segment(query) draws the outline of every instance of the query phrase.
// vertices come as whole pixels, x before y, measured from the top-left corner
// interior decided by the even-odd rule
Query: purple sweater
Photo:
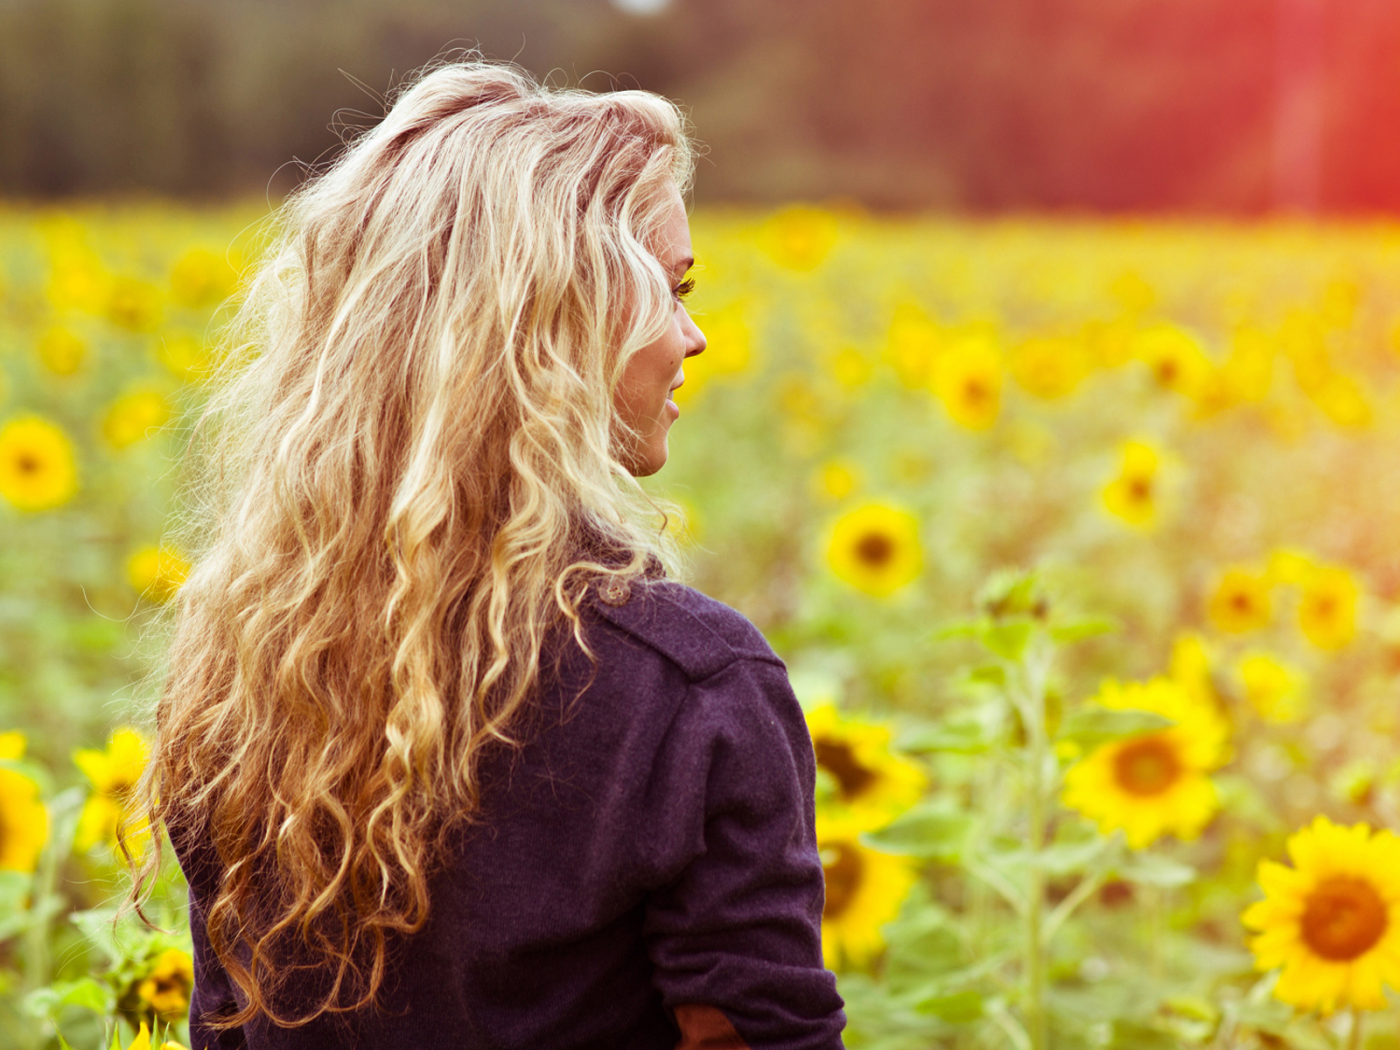
[[[781,661],[746,618],[676,582],[644,580],[600,597],[593,589],[583,607],[588,639],[599,659],[595,678],[580,697],[592,667],[571,643],[545,688],[522,750],[491,752],[483,762],[483,820],[461,835],[448,864],[432,882],[430,918],[422,931],[395,944],[378,1009],[323,1017],[301,1028],[281,1029],[261,1019],[217,1039],[199,1017],[240,1000],[206,942],[203,915],[217,876],[188,849],[176,849],[189,880],[196,979],[191,1011],[192,1048],[315,1048],[669,1050],[677,1046],[839,1050],[844,1017],[833,974],[823,968],[820,940],[824,880],[814,834],[814,757],[810,738]]]

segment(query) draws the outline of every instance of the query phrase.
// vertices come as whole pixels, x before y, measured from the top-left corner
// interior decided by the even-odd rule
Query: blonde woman
[[[821,960],[822,869],[814,839],[812,744],[780,660],[739,614],[665,577],[665,532],[635,479],[663,467],[684,361],[706,345],[684,305],[692,253],[683,199],[693,159],[678,110],[647,92],[588,93],[544,88],[513,68],[471,61],[437,66],[401,93],[385,119],[283,206],[270,252],[247,289],[197,434],[205,459],[187,525],[200,553],[177,602],[151,766],[141,788],[149,820],[164,821],[189,884],[196,971],[190,1033],[197,1048],[633,1048],[839,1048],[843,1005]]]

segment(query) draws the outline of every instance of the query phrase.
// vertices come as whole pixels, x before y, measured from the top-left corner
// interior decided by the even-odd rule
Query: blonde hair
[[[373,1003],[385,973],[387,935],[419,930],[427,918],[429,876],[445,852],[448,831],[479,814],[479,756],[493,742],[518,743],[513,727],[541,677],[542,654],[568,630],[584,645],[578,605],[591,578],[639,572],[670,553],[655,509],[624,465],[628,435],[612,397],[629,356],[664,333],[675,309],[669,281],[653,252],[676,183],[685,192],[694,161],[681,113],[670,102],[638,90],[601,94],[544,87],[512,67],[472,60],[436,65],[401,91],[384,119],[280,207],[271,250],[249,284],[225,340],[225,354],[194,436],[208,435],[183,534],[204,539],[173,612],[151,764],[139,788],[143,814],[192,849],[213,850],[221,877],[205,912],[209,942],[247,1002],[217,1026],[240,1025],[263,1013],[284,1027]],[[289,962],[309,956],[331,976],[327,998],[300,1016],[283,1016],[274,1005]],[[149,856],[128,899],[140,901],[160,863]]]

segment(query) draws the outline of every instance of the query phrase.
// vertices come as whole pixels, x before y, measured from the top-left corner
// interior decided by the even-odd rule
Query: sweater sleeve
[[[217,1032],[206,1024],[205,1017],[236,1010],[238,1005],[233,992],[232,982],[208,942],[204,914],[192,887],[189,898],[189,911],[193,948],[194,986],[190,1000],[189,1029],[192,1050],[241,1050],[247,1046],[242,1027]]]
[[[814,832],[814,754],[805,721],[780,663],[744,658],[692,686],[660,748],[656,769],[671,797],[695,797],[698,851],[674,881],[648,895],[645,929],[658,987],[682,1030],[684,1047],[744,1047],[759,1050],[838,1050],[845,1017],[833,974],[823,968],[820,928],[825,886]]]

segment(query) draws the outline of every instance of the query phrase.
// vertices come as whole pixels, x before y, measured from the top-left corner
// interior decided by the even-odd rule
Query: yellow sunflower
[[[1339,566],[1319,566],[1303,582],[1298,612],[1299,626],[1312,645],[1325,650],[1337,650],[1347,645],[1355,635],[1357,610],[1360,589],[1354,577],[1346,568]]]
[[[885,946],[881,928],[897,916],[905,898],[917,879],[917,868],[910,859],[876,852],[859,841],[854,829],[831,826],[819,815],[817,825],[817,836],[825,877],[825,899],[821,928],[823,957],[827,967],[834,970],[868,965]]]
[[[1174,725],[1157,731],[1136,734],[1103,744],[1067,772],[1063,802],[1097,823],[1103,834],[1122,827],[1130,847],[1140,850],[1168,832],[1182,839],[1195,839],[1218,810],[1217,794],[1207,772],[1221,765],[1228,753],[1228,727],[1217,710],[1193,697],[1180,683],[1163,676],[1144,683],[1105,681],[1095,701],[1108,708],[1150,711],[1173,720]]]
[[[1148,366],[1159,385],[1193,399],[1197,397],[1207,388],[1215,367],[1196,338],[1185,330],[1172,325],[1162,324],[1142,330],[1133,339],[1133,354]]]
[[[1271,584],[1302,585],[1319,566],[1311,557],[1300,551],[1281,547],[1270,554],[1267,571],[1267,575]]]
[[[136,985],[137,995],[144,1007],[153,1011],[162,1021],[173,1022],[183,1019],[187,1013],[194,980],[192,959],[189,953],[177,948],[172,948],[164,951],[155,959],[148,974]]]
[[[1337,372],[1331,372],[1308,391],[1309,397],[1331,421],[1341,427],[1356,428],[1366,428],[1373,420],[1373,411],[1365,390],[1356,378]]]
[[[706,312],[698,318],[707,337],[706,352],[685,362],[685,382],[672,393],[678,405],[689,404],[707,387],[711,379],[742,374],[750,365],[753,354],[752,330],[743,303],[732,303],[720,309]]]
[[[802,272],[812,271],[823,263],[837,242],[840,230],[836,219],[830,212],[808,206],[794,205],[778,211],[763,223],[758,232],[759,244],[766,254],[778,265],[786,269]]]
[[[171,295],[179,304],[192,308],[208,307],[222,300],[233,292],[237,275],[224,256],[203,248],[194,248],[185,252],[175,263],[170,274]]]
[[[834,704],[816,706],[807,713],[807,723],[813,742],[818,767],[831,776],[835,784],[834,796],[823,801],[823,812],[835,824],[860,831],[873,830],[887,824],[915,803],[927,785],[926,777],[918,765],[890,752],[891,731],[887,726],[842,716]]]
[[[14,769],[0,768],[0,870],[33,872],[48,837],[49,825],[47,810],[39,799],[39,786],[31,779]],[[0,760],[22,759],[26,743],[24,736],[18,732],[0,733]]]
[[[119,398],[111,404],[103,420],[102,433],[107,442],[116,449],[122,449],[150,436],[166,424],[171,416],[170,406],[163,394],[156,390],[149,389],[135,391]]]
[[[953,339],[939,355],[932,373],[932,387],[953,420],[962,427],[974,430],[987,429],[994,424],[999,413],[1002,383],[1001,355],[995,339],[986,332],[975,331]]]
[[[129,581],[137,593],[155,602],[166,602],[175,594],[188,576],[191,567],[180,551],[168,546],[147,546],[133,553],[128,560],[127,568]]]
[[[1074,392],[1093,370],[1093,359],[1083,339],[1056,337],[1034,337],[1020,344],[1011,354],[1008,361],[1009,370],[1019,385],[1033,396],[1048,400],[1063,398]]]
[[[133,789],[144,770],[148,755],[148,745],[144,737],[133,728],[125,727],[113,732],[105,750],[79,749],[73,753],[73,761],[88,778],[94,788],[81,813],[75,843],[78,850],[87,850],[104,841],[115,848],[118,840],[118,830],[128,818],[128,809]],[[149,829],[143,820],[135,820],[125,831],[128,848],[134,853],[140,853],[149,839]]]
[[[41,362],[47,370],[57,375],[67,376],[75,374],[82,366],[87,356],[88,348],[84,340],[67,328],[55,327],[49,329],[39,338],[36,347]]]
[[[944,339],[941,327],[915,303],[903,302],[896,307],[889,330],[884,356],[896,373],[901,383],[909,389],[922,389],[931,382],[935,365],[942,351]]]
[[[871,595],[885,597],[913,581],[923,568],[917,521],[910,513],[885,505],[872,503],[853,510],[839,519],[832,530],[827,555],[829,565],[838,578]]]
[[[159,289],[148,282],[128,276],[118,276],[112,280],[108,290],[105,315],[112,324],[133,332],[149,332],[158,328],[161,317],[161,299]]]
[[[1400,989],[1400,839],[1387,830],[1373,832],[1365,823],[1343,828],[1320,816],[1289,838],[1286,845],[1293,867],[1262,859],[1257,876],[1266,898],[1249,906],[1242,915],[1244,925],[1257,933],[1249,942],[1259,970],[1283,968],[1274,990],[1275,997],[1297,1007],[1330,1013],[1340,1006],[1377,1010],[1387,1007],[1383,982]]]
[[[1156,516],[1157,474],[1159,467],[1159,454],[1154,447],[1144,441],[1128,440],[1121,447],[1121,463],[1119,474],[1103,488],[1102,497],[1108,511],[1128,524],[1138,527],[1151,526]]]
[[[819,495],[830,500],[839,502],[853,494],[860,485],[861,471],[858,465],[851,461],[843,459],[834,459],[828,461],[821,466],[814,479],[813,487]]]
[[[1303,676],[1294,669],[1267,652],[1246,653],[1238,662],[1237,669],[1246,701],[1266,721],[1281,723],[1295,722],[1305,714],[1307,703]]]
[[[13,419],[0,429],[0,494],[19,510],[36,511],[57,507],[70,500],[77,490],[77,471],[72,443],[61,427],[41,417],[30,415]]]
[[[1231,633],[1243,633],[1261,629],[1268,626],[1272,618],[1272,606],[1270,586],[1267,574],[1260,574],[1242,566],[1233,566],[1223,573],[1209,599],[1208,611],[1211,621],[1219,630]]]
[[[160,337],[157,349],[157,355],[162,364],[176,377],[183,380],[202,378],[212,365],[212,357],[209,349],[199,337],[189,332],[175,332]]]

